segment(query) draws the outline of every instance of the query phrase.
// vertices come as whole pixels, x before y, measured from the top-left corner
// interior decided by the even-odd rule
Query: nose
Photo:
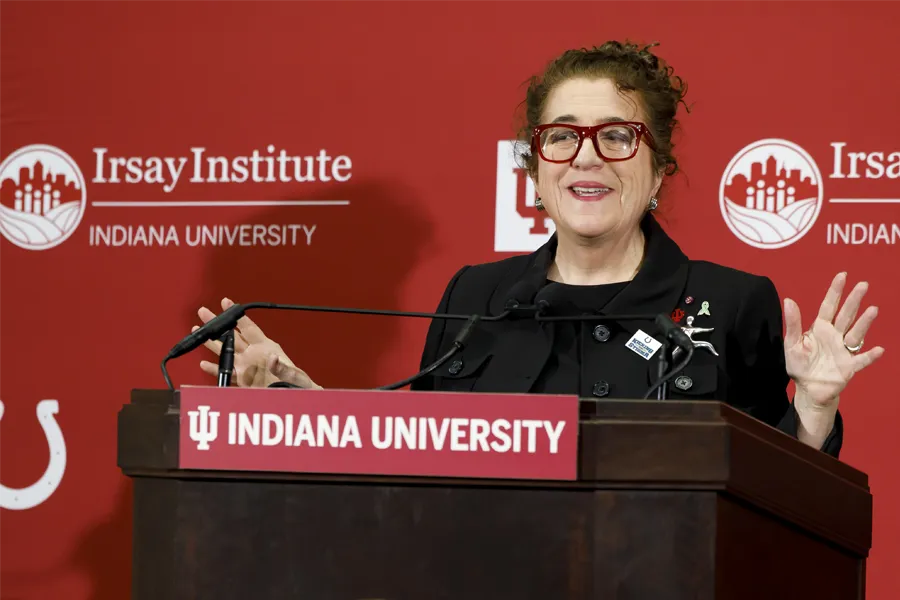
[[[605,162],[597,152],[592,140],[589,138],[585,138],[578,152],[571,162],[572,166],[585,169],[605,165]]]

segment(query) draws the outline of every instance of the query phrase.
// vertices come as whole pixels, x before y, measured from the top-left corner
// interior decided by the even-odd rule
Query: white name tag
[[[625,345],[630,349],[648,361],[663,344],[641,330],[638,330]]]

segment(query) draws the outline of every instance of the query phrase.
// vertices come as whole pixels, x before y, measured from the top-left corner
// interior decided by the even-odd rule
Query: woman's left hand
[[[877,346],[865,352],[850,350],[861,345],[878,311],[877,307],[869,306],[857,320],[861,302],[868,288],[867,282],[859,282],[849,294],[844,305],[840,306],[843,291],[847,277],[847,273],[839,273],[833,280],[820,307],[818,315],[808,330],[803,332],[799,307],[793,300],[785,299],[784,306],[786,328],[784,346],[787,373],[794,380],[797,390],[795,405],[802,397],[803,408],[833,416],[837,409],[839,395],[854,375],[874,362],[884,354],[884,348]]]

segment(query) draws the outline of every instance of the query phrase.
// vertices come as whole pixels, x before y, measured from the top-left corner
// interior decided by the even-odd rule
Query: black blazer
[[[694,317],[693,327],[713,328],[712,332],[695,334],[694,340],[711,342],[718,355],[696,347],[691,363],[670,381],[667,397],[674,399],[713,399],[723,401],[770,425],[797,437],[798,417],[785,391],[789,380],[784,363],[782,310],[779,297],[772,280],[705,261],[690,260],[649,213],[641,224],[648,242],[644,262],[635,278],[595,311],[603,315],[642,314],[684,315],[677,324],[685,327],[688,315]],[[479,323],[462,351],[430,375],[413,383],[410,389],[507,393],[531,393],[548,370],[556,367],[561,327],[569,327],[575,343],[571,354],[582,374],[566,393],[613,398],[641,398],[656,379],[657,358],[646,359],[625,346],[638,330],[662,341],[662,334],[651,320],[583,325],[552,323],[526,319]],[[436,313],[500,315],[511,296],[524,303],[532,302],[536,296],[549,298],[554,310],[576,310],[548,291],[547,273],[554,256],[557,240],[555,235],[535,252],[484,264],[463,266],[448,282]],[[464,321],[434,319],[429,327],[421,360],[422,369],[450,348]],[[840,413],[821,450],[837,458],[842,444],[842,422]],[[697,315],[707,301],[709,315]]]

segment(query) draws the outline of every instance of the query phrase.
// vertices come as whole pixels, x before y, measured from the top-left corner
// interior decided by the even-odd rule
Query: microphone
[[[398,382],[375,388],[378,390],[395,390],[410,384],[434,371],[446,362],[453,356],[465,347],[465,343],[474,329],[474,327],[482,318],[478,315],[472,315],[456,337],[452,343],[451,347],[447,352],[432,363],[412,376]]]
[[[483,318],[478,315],[472,315],[456,337],[452,343],[451,348],[435,361],[413,375],[400,381],[375,388],[377,390],[395,390],[410,384],[434,371],[446,362],[465,347],[465,343],[474,329],[475,324]],[[300,386],[287,382],[279,381],[267,386],[274,388],[299,388]]]
[[[397,389],[431,373],[464,348],[467,341],[479,322],[493,322],[517,318],[532,318],[538,321],[623,321],[634,320],[653,321],[664,334],[664,347],[661,352],[658,379],[645,395],[644,400],[654,391],[659,389],[658,399],[665,399],[665,383],[691,361],[694,351],[692,340],[666,315],[659,314],[585,315],[551,315],[553,305],[551,301],[560,287],[551,283],[535,294],[534,286],[520,283],[511,288],[502,313],[493,316],[401,311],[257,302],[234,304],[175,344],[162,361],[161,369],[168,388],[175,390],[166,367],[168,361],[188,353],[211,339],[223,339],[223,349],[220,353],[219,370],[219,386],[229,385],[233,362],[233,331],[239,320],[250,309],[266,309],[408,317],[467,321],[444,355],[412,376],[398,382],[375,388],[381,390]],[[683,349],[685,356],[678,365],[669,372],[665,372],[667,350],[671,343]],[[299,387],[285,382],[277,382],[269,387]]]
[[[662,331],[666,338],[685,351],[693,350],[693,342],[682,329],[673,322],[670,317],[659,313],[655,318],[654,321],[658,328]]]
[[[218,364],[218,387],[228,387],[230,384],[234,361],[234,329],[229,329],[222,335],[222,347]]]
[[[643,399],[648,399],[655,389],[658,391],[657,399],[661,400],[665,399],[667,382],[676,373],[682,370],[689,362],[693,356],[694,348],[692,340],[667,315],[660,314],[655,317],[654,322],[663,333],[665,339],[684,351],[685,357],[670,372],[666,373],[671,348],[669,344],[664,345],[658,357],[657,380],[645,394]]]
[[[541,311],[542,307],[535,303],[530,303],[538,291],[538,286],[532,283],[521,281],[515,284],[510,290],[507,295],[508,298],[504,306],[505,310],[510,312],[510,317],[525,318],[529,318],[533,317]]]
[[[244,316],[248,310],[257,309],[291,310],[302,311],[412,317],[422,318],[469,321],[460,332],[449,351],[437,361],[412,377],[412,381],[430,373],[462,349],[477,323],[498,321],[515,316],[533,316],[535,311],[522,306],[515,311],[507,310],[494,316],[468,315],[368,309],[287,304],[263,302],[253,302],[233,305],[192,332],[172,347],[161,363],[161,369],[168,388],[174,390],[167,368],[168,361],[181,356],[195,349],[211,339],[220,339],[228,332],[235,328],[240,318]],[[223,357],[225,344],[220,355],[220,382],[224,359],[232,362],[228,366],[233,368],[233,346],[228,358]],[[383,389],[397,389],[386,385]],[[399,387],[402,382],[390,385]]]

